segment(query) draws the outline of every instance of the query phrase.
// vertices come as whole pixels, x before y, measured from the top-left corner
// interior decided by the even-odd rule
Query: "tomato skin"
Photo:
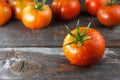
[[[8,0],[0,0],[1,1],[8,3]]]
[[[105,41],[102,35],[97,31],[91,28],[90,27],[86,35],[89,36],[91,36],[91,39],[89,39],[83,42],[84,43],[80,46],[77,45],[79,44],[73,44],[64,46],[63,49],[64,53],[66,57],[70,62],[72,64],[78,65],[81,66],[89,66],[98,62],[102,57],[104,53],[105,49]],[[68,34],[64,39],[63,45],[67,44],[73,41],[75,39]],[[81,33],[85,28],[86,27],[81,27],[80,30]],[[72,33],[75,34],[76,34],[76,29],[72,30]]]
[[[112,27],[120,23],[120,5],[116,4],[115,5],[109,6],[105,5],[100,8],[98,12],[97,17],[100,23],[106,26],[111,26]]]
[[[6,3],[1,1],[0,2],[0,26],[2,26],[10,20],[12,14],[10,6]]]
[[[98,11],[100,7],[106,3],[107,1],[111,1],[109,0],[85,0],[85,5],[87,9],[88,12],[92,15],[96,16]]]
[[[77,0],[54,0],[52,3],[52,10],[55,16],[60,19],[67,21],[67,20],[71,20],[77,16],[80,12],[81,6],[79,1]]]
[[[16,19],[21,20],[22,11],[25,6],[29,5],[34,1],[32,0],[9,0],[9,3],[11,7]]]
[[[28,6],[23,9],[22,14],[22,21],[24,25],[28,28],[33,29],[37,29],[45,27],[51,22],[52,16],[52,12],[49,6],[48,5],[44,5],[43,9],[39,11],[34,8],[34,6],[30,5],[32,6]]]

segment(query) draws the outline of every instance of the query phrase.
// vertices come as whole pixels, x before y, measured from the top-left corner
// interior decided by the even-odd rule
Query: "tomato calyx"
[[[23,6],[23,0],[19,0],[20,5]]]
[[[66,24],[66,27],[68,34],[74,38],[74,41],[73,41],[69,43],[64,45],[78,44],[78,47],[82,45],[84,41],[89,40],[87,39],[91,39],[91,36],[86,36],[87,33],[91,24],[90,22],[83,32],[80,32],[80,28],[79,19],[76,26],[76,31],[77,29],[76,34],[73,34],[70,30],[68,26]]]
[[[43,7],[46,2],[46,0],[43,0],[40,5],[38,0],[34,0],[34,8],[38,10],[39,11],[43,9]]]
[[[106,4],[107,6],[111,6],[116,4],[117,0],[113,0],[106,2]]]

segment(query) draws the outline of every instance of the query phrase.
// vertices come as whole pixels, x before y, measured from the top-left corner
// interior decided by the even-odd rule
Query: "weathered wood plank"
[[[37,30],[32,30],[25,28],[23,24],[19,21],[15,20],[12,20],[7,24],[3,27],[0,27],[0,47],[25,47],[29,46],[34,47],[32,46],[37,47],[58,47],[62,46],[62,43],[64,38],[67,33],[66,32],[65,24],[66,24],[71,28],[69,29],[74,29],[76,25],[77,20],[79,19],[81,23],[81,26],[87,26],[87,24],[91,21],[92,21],[92,25],[93,27],[91,28],[94,28],[101,32],[105,37],[106,42],[107,46],[107,47],[120,46],[120,25],[116,26],[113,28],[109,27],[111,28],[106,27],[102,25],[98,22],[97,18],[87,14],[81,14],[83,15],[79,15],[78,17],[73,20],[67,22],[56,20],[58,19],[53,19],[50,25],[43,29]]]
[[[104,56],[100,62],[94,65],[87,67],[82,67],[76,66],[69,64],[68,60],[63,56],[63,52],[61,48],[0,48],[0,76],[1,74],[0,79],[7,79],[14,80],[18,79],[23,80],[60,80],[87,80],[119,80],[120,78],[120,57],[120,48],[107,48]]]

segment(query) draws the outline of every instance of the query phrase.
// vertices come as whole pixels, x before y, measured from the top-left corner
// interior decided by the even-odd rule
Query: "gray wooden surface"
[[[1,54],[0,59],[0,75],[1,75],[0,79],[17,80],[17,79],[22,80],[119,80],[120,78],[120,74],[119,76],[120,70],[120,48],[106,48],[105,54],[100,62],[94,65],[87,67],[82,67],[76,66],[69,64],[69,63],[63,55],[63,52],[61,48],[1,48],[0,51]]]
[[[97,18],[92,16],[88,14],[80,14],[78,17],[71,21],[65,22],[54,19],[52,21],[50,25],[43,29],[37,30],[31,30],[24,27],[24,26],[21,22],[16,20],[12,20],[7,24],[3,27],[0,27],[0,47],[24,47],[22,46],[27,47],[27,46],[32,47],[61,47],[62,45],[63,39],[67,33],[66,32],[65,24],[69,26],[71,28],[69,29],[74,29],[76,27],[76,23],[79,18],[81,25],[82,26],[87,26],[90,21],[92,21],[92,23],[91,27],[94,28],[103,34],[105,38],[107,47],[120,46],[120,30],[119,32],[120,28],[120,25],[118,25],[112,28],[106,27],[102,25],[98,22]]]

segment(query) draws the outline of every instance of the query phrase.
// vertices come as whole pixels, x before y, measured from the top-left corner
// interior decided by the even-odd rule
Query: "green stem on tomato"
[[[35,6],[34,6],[37,10],[38,6],[38,0],[34,0],[34,1]]]
[[[43,0],[40,5],[38,0],[34,0],[34,5],[35,9],[40,10],[42,10],[44,5],[45,4],[47,0]]]
[[[19,0],[20,6],[23,6],[23,0]]]
[[[78,47],[82,45],[84,41],[85,41],[91,38],[91,36],[86,36],[87,33],[91,24],[90,22],[83,32],[80,32],[79,26],[80,27],[79,23],[79,19],[76,26],[77,27],[76,30],[77,33],[75,34],[72,33],[68,27],[69,26],[66,26],[68,34],[74,38],[74,41],[73,41],[69,43],[64,45],[65,47],[65,45],[76,44],[77,42],[78,46]]]
[[[106,5],[111,6],[116,4],[117,2],[117,0],[110,0],[112,1],[108,1],[106,4]]]

